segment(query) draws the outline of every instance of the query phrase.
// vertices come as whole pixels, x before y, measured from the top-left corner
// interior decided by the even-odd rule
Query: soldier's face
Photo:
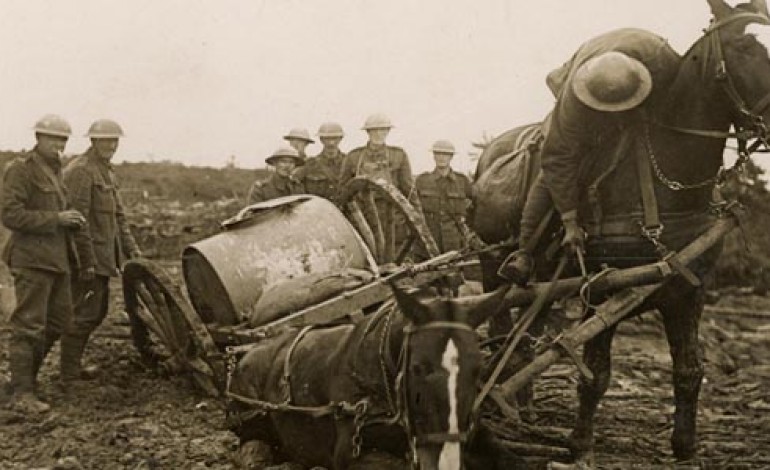
[[[37,144],[37,151],[43,156],[49,158],[59,157],[64,150],[68,139],[67,137],[49,135],[45,134],[36,134]]]
[[[117,138],[106,138],[102,139],[91,139],[92,145],[97,155],[101,158],[108,161],[114,156],[118,147],[119,141]]]
[[[288,139],[289,144],[299,152],[301,153],[304,152],[305,148],[308,146],[309,142],[299,139]]]
[[[283,157],[276,160],[274,165],[277,173],[282,176],[289,176],[292,172],[296,166],[294,159],[286,157]]]
[[[434,153],[434,158],[437,168],[448,168],[453,157],[453,154],[443,153]]]
[[[391,129],[387,128],[380,128],[378,129],[369,129],[367,130],[369,137],[369,141],[374,144],[379,145],[384,144],[389,133]]]
[[[324,149],[337,149],[342,139],[342,137],[320,137],[320,140],[323,145]]]

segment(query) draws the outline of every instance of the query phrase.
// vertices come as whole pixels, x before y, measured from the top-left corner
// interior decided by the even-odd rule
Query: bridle
[[[473,340],[476,341],[476,333],[472,327],[464,323],[445,321],[432,321],[422,324],[408,324],[403,328],[404,335],[398,360],[394,394],[395,400],[388,397],[389,402],[395,401],[395,414],[386,421],[391,424],[399,423],[406,432],[411,454],[411,463],[414,468],[419,468],[419,464],[417,450],[418,446],[426,444],[441,444],[454,442],[465,443],[468,439],[468,430],[460,429],[456,432],[430,433],[417,434],[409,410],[409,396],[408,367],[411,350],[412,341],[419,333],[434,330],[454,330],[461,331],[473,336]],[[389,396],[392,391],[388,388]]]
[[[716,55],[716,64],[715,77],[718,82],[740,117],[741,125],[734,123],[737,132],[725,132],[713,130],[691,129],[659,123],[662,127],[685,134],[718,139],[736,138],[738,143],[738,151],[739,157],[735,166],[738,167],[744,163],[752,153],[758,151],[760,146],[770,149],[768,138],[769,128],[761,114],[770,106],[770,91],[750,108],[738,91],[728,70],[719,34],[721,28],[738,20],[748,20],[762,24],[770,25],[770,18],[763,14],[747,12],[742,12],[712,23],[704,32],[704,36],[709,36],[712,47]],[[749,145],[751,138],[755,141]]]

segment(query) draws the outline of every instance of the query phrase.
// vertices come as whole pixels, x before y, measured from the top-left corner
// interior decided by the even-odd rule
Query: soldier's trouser
[[[81,359],[89,338],[95,329],[102,323],[108,312],[109,296],[109,276],[96,275],[94,279],[89,281],[73,280],[72,289],[75,305],[73,319],[70,328],[64,332],[62,339],[62,377],[66,379],[78,378],[81,371]]]
[[[11,384],[15,392],[25,392],[32,391],[37,371],[45,355],[53,343],[70,325],[72,318],[72,303],[70,287],[70,275],[66,273],[56,273],[38,269],[14,268],[13,272],[17,305],[9,320],[11,331],[9,342],[9,353],[11,376]]]
[[[545,184],[541,174],[535,181],[528,194],[522,215],[520,227],[519,242],[519,247],[525,249],[532,249],[537,240],[532,240],[539,224],[553,206],[550,190]]]
[[[93,280],[87,281],[73,280],[72,285],[73,300],[75,305],[71,330],[66,333],[78,336],[88,336],[102,323],[108,312],[109,298],[109,276],[96,275]]]

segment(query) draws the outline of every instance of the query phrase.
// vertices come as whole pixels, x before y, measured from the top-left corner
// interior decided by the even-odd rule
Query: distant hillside
[[[116,173],[127,198],[131,198],[130,192],[137,192],[152,198],[160,198],[179,202],[184,206],[197,202],[207,202],[223,199],[243,199],[254,180],[268,176],[268,170],[250,170],[233,168],[190,167],[174,162],[150,162],[133,163],[125,162],[115,165]],[[20,153],[0,150],[0,168],[4,168],[6,163]]]

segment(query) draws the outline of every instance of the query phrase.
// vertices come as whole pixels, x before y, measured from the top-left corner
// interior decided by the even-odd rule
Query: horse
[[[770,118],[770,61],[767,50],[755,37],[744,32],[748,24],[770,25],[765,0],[755,0],[732,8],[722,0],[708,0],[714,21],[682,57],[676,75],[661,100],[649,104],[645,123],[625,132],[634,144],[626,147],[610,177],[604,178],[599,188],[601,220],[594,219],[594,208],[584,187],[579,207],[581,219],[590,230],[586,254],[589,270],[599,270],[602,264],[621,267],[659,261],[663,250],[677,250],[688,244],[709,227],[713,219],[709,214],[714,189],[719,179],[726,139],[737,135],[744,159],[759,145],[768,146],[768,130],[765,124]],[[676,276],[653,295],[633,315],[656,307],[660,311],[673,363],[673,389],[675,409],[670,440],[674,458],[679,462],[697,459],[696,411],[704,370],[698,346],[698,327],[704,303],[703,279],[712,268],[722,248],[717,245],[689,267],[697,277],[694,282],[686,282],[685,276]],[[593,374],[593,379],[582,378],[578,387],[579,403],[575,425],[570,436],[570,446],[576,462],[589,465],[593,458],[595,412],[609,385],[611,369],[610,348],[616,328],[612,326],[585,344],[583,360]],[[651,183],[662,225],[643,232],[644,219],[640,156],[649,163]],[[508,228],[517,225],[509,209],[488,220],[471,220],[471,225],[488,244],[510,237],[500,220],[508,220]],[[478,186],[484,171],[490,171],[503,155],[498,152],[483,152],[479,161],[474,191],[477,196],[473,202],[477,210],[489,203]],[[485,288],[492,288],[504,281],[494,275],[501,258],[484,265]],[[606,159],[618,149],[622,134],[616,140],[592,153],[591,158]],[[618,235],[607,233],[610,223],[634,231]],[[524,126],[504,137],[511,140],[532,126]],[[728,133],[731,125],[737,130],[734,134]]]
[[[471,410],[482,365],[482,357],[475,329],[498,308],[507,289],[472,297],[456,298],[439,297],[429,289],[405,289],[392,285],[394,297],[373,313],[356,322],[288,331],[277,337],[259,342],[240,360],[232,373],[227,393],[233,402],[234,428],[242,442],[258,439],[277,449],[280,458],[311,467],[322,466],[335,469],[377,468],[366,460],[365,451],[384,452],[397,456],[409,455],[414,468],[450,470],[460,470],[471,424]]]

